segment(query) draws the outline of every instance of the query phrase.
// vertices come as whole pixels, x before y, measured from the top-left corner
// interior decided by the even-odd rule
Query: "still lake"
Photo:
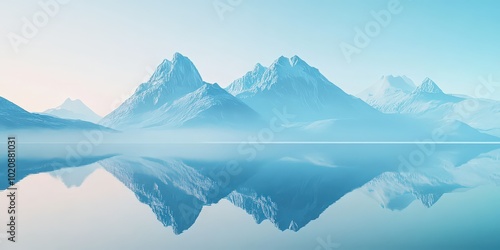
[[[234,144],[114,144],[102,145],[82,154],[74,144],[25,144],[19,146],[17,170],[18,206],[16,243],[7,242],[3,227],[1,233],[0,249],[313,249],[500,249],[500,146],[483,144],[364,144],[360,143],[288,144],[240,145]],[[3,170],[0,175],[0,224],[7,225],[7,175]]]

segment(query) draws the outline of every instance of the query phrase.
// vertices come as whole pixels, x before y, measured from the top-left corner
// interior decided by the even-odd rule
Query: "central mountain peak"
[[[172,60],[173,61],[165,60],[159,65],[149,81],[152,85],[160,85],[165,84],[170,82],[174,82],[177,84],[186,86],[199,87],[202,85],[202,79],[198,71],[190,59],[186,57],[179,53],[175,53]]]
[[[263,90],[276,88],[280,89],[285,88],[290,90],[288,91],[297,91],[301,92],[303,88],[317,89],[320,86],[326,86],[330,87],[335,86],[325,78],[319,71],[319,70],[309,65],[298,56],[294,56],[289,58],[281,56],[271,64],[271,66],[265,71],[260,80],[254,85],[255,89]]]
[[[264,116],[268,118],[273,116],[272,109],[282,110],[285,107],[296,116],[296,121],[310,121],[322,119],[339,118],[348,118],[361,114],[370,113],[374,110],[365,103],[360,100],[349,95],[335,85],[322,75],[319,70],[309,65],[298,56],[294,56],[290,58],[281,56],[270,65],[268,69],[257,66],[254,70],[247,73],[246,75],[230,84],[226,90],[237,97],[252,108]]]

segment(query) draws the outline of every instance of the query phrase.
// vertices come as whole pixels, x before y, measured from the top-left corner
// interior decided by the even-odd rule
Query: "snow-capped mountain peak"
[[[254,84],[255,86],[252,92],[256,92],[264,90],[287,88],[291,90],[301,92],[305,88],[316,89],[320,86],[334,87],[339,90],[336,86],[326,79],[319,71],[319,70],[307,64],[307,63],[297,56],[293,56],[292,58],[281,56],[271,64],[271,65],[264,73],[261,79]]]
[[[93,111],[80,100],[78,99],[73,100],[68,97],[61,105],[55,108],[44,111],[43,114],[45,114],[61,118],[68,119],[73,119],[86,121],[96,123],[102,118]]]
[[[284,56],[281,56],[273,62],[273,65],[277,65],[286,66],[291,66],[290,59]]]
[[[159,65],[149,81],[150,85],[160,85],[167,84],[170,82],[176,82],[176,84],[184,85],[194,87],[196,88],[201,86],[202,80],[201,76],[196,68],[190,59],[186,57],[179,53],[175,53],[171,61],[165,60]]]
[[[290,62],[291,66],[295,66],[299,65],[300,67],[300,65],[309,66],[307,63],[298,56],[296,55],[294,55],[294,56],[290,58]]]
[[[134,94],[119,107],[103,119],[101,123],[119,129],[151,128],[155,127],[168,128],[186,126],[190,126],[207,125],[233,125],[239,120],[243,125],[259,118],[257,114],[247,106],[216,84],[209,84],[203,81],[198,71],[190,59],[177,52],[171,61],[165,60],[158,67],[151,80],[140,85]],[[251,74],[262,75],[266,69],[260,65]]]
[[[274,108],[282,108],[285,106],[297,114],[299,121],[308,121],[327,118],[344,118],[353,116],[360,113],[372,113],[375,111],[360,100],[349,95],[335,85],[322,75],[318,69],[309,65],[298,56],[294,56],[291,58],[281,56],[268,67],[263,74],[255,74],[255,71],[247,73],[246,75],[230,84],[227,90],[251,107],[266,117],[274,115],[270,111]]]
[[[153,82],[158,80],[167,75],[172,69],[172,62],[166,59],[156,68],[156,69],[152,76],[151,77],[150,82]]]
[[[405,76],[386,75],[381,77],[378,82],[368,88],[362,92],[358,96],[363,100],[371,105],[375,104],[376,101],[380,101],[380,99],[388,100],[391,99],[398,98],[404,95],[409,94],[414,91],[416,87],[412,80]],[[382,98],[387,96],[391,96],[394,98]]]
[[[387,77],[382,77],[380,81],[363,92],[359,94],[360,98],[364,100],[373,107],[385,113],[390,113],[421,114],[445,104],[452,104],[462,101],[462,98],[452,95],[445,94],[438,86],[435,82],[428,78],[425,79],[420,86],[416,87],[414,85],[408,78],[404,77],[386,76]],[[440,118],[440,115],[435,116]]]
[[[296,73],[309,69],[313,69],[317,71],[318,70],[314,68],[307,64],[306,62],[296,55],[294,57],[288,58],[284,56],[280,56],[278,59],[273,62],[269,68],[272,71],[279,70],[283,71],[284,70],[288,71],[284,73],[290,73],[288,74]]]
[[[415,91],[415,92],[420,93],[429,93],[440,94],[444,94],[444,93],[438,86],[434,81],[429,78],[426,78],[422,83]]]
[[[157,109],[163,105],[170,104],[175,100],[201,87],[204,83],[198,71],[190,59],[176,52],[171,60],[165,60],[159,65],[149,81],[140,85],[136,90],[134,94],[115,110],[104,118],[100,123],[119,127],[117,123],[138,123],[141,115],[150,111]],[[120,124],[120,126],[125,126],[125,124]]]
[[[416,87],[412,80],[405,76],[386,75],[381,77],[378,82],[368,88],[362,92],[358,94],[360,98],[373,107],[383,112],[392,113],[397,113],[401,107],[401,103],[403,103],[411,94],[416,88]]]

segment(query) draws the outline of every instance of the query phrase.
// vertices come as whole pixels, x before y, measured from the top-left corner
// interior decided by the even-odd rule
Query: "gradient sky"
[[[364,28],[367,23],[374,20],[369,12],[387,9],[390,0],[319,0],[315,1],[265,0],[242,0],[221,18],[214,7],[214,0],[101,1],[93,0],[71,0],[60,8],[27,44],[20,45],[17,54],[7,37],[13,33],[20,34],[24,18],[31,19],[43,10],[38,3],[50,0],[0,1],[0,95],[31,111],[40,111],[60,105],[67,97],[80,99],[101,115],[107,114],[119,103],[125,100],[164,58],[171,58],[176,51],[186,55],[195,63],[205,81],[218,83],[225,86],[251,69],[257,62],[268,65],[281,55],[289,56],[298,55],[311,65],[316,67],[329,79],[350,94],[357,94],[385,74],[406,75],[418,83],[426,77],[432,78],[448,93],[472,94],[472,90],[479,82],[478,77],[491,75],[500,82],[500,1],[492,0],[471,1],[467,0],[422,0],[416,1],[400,0],[404,11],[392,16],[392,22],[380,32],[360,54],[353,56],[351,64],[347,62],[339,46],[342,42],[353,43],[356,27]],[[500,87],[491,98],[500,99]],[[239,2],[235,0],[219,0],[223,3]]]

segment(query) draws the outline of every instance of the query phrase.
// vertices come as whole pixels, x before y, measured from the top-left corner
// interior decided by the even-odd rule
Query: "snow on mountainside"
[[[461,101],[464,99],[452,95],[446,94],[439,88],[435,82],[428,78],[426,78],[421,85],[416,88],[407,98],[408,99],[404,100],[399,111],[401,113],[421,113],[429,111],[438,107],[444,104],[451,103],[456,103]]]
[[[140,85],[134,94],[113,112],[101,120],[101,124],[120,129],[156,127],[176,127],[188,125],[224,125],[233,124],[237,119],[241,125],[257,120],[258,115],[252,110],[222,89],[217,85],[212,85],[204,82],[194,64],[186,57],[176,52],[172,61],[164,60],[158,67],[149,81]]]
[[[280,133],[279,138],[293,138],[297,141],[331,141],[354,142],[401,142],[429,140],[442,141],[465,142],[478,141],[482,142],[491,141],[498,141],[499,138],[480,132],[464,123],[454,120],[436,120],[410,117],[397,114],[386,114],[377,119],[363,118],[334,120],[336,119],[323,120],[309,123],[299,123],[291,125],[286,131]],[[436,138],[436,131],[443,134],[443,137]]]
[[[444,92],[438,87],[436,83],[429,78],[426,78],[422,83],[415,91],[417,93],[425,93],[440,94],[444,94]]]
[[[31,113],[21,108],[15,104],[1,97],[0,98],[0,127],[10,129],[96,129],[101,130],[99,129],[110,130],[103,127],[92,123],[76,120],[67,120],[46,115],[37,114]]]
[[[375,108],[385,113],[392,113],[409,114],[427,119],[449,121],[460,121],[482,132],[500,137],[500,102],[491,100],[473,98],[466,96],[451,95],[443,92],[435,82],[427,77],[420,86],[412,89],[410,84],[406,85],[394,83],[403,81],[403,77],[383,77],[381,81],[359,94],[359,97]]]
[[[250,90],[254,84],[260,80],[264,74],[266,72],[267,68],[258,63],[253,70],[244,75],[243,77],[235,81],[229,86],[228,86],[226,90],[230,93],[235,96],[246,91]]]
[[[379,114],[376,110],[357,98],[347,94],[323,76],[318,69],[310,66],[296,55],[291,58],[281,57],[274,62],[267,68],[258,65],[253,71],[249,72],[243,77],[230,84],[226,89],[227,90],[259,113],[268,118],[273,116],[273,109],[281,110],[286,107],[287,112],[294,115],[296,121],[311,121],[332,118],[347,118]]]
[[[391,92],[400,91],[408,94],[414,91],[416,87],[412,80],[405,76],[399,76],[389,75],[387,76],[382,76],[378,82],[359,94],[360,98],[367,99],[370,97],[383,97],[387,92]]]
[[[359,94],[358,96],[367,103],[373,107],[385,113],[398,113],[401,105],[416,88],[416,87],[412,80],[404,76],[391,76],[384,76],[375,84]]]
[[[65,100],[63,104],[55,108],[44,111],[42,114],[45,114],[61,118],[68,119],[73,119],[87,121],[94,123],[97,123],[102,118],[94,112],[89,108],[80,100],[72,100],[69,98]]]
[[[426,112],[447,103],[456,103],[462,100],[462,98],[455,96],[446,94],[439,88],[435,82],[428,78],[425,79],[420,86],[415,87],[412,81],[406,77],[402,76],[385,76],[377,83],[359,94],[359,97],[372,106],[382,112],[387,113],[400,113],[413,114]]]
[[[177,127],[184,126],[206,126],[215,125],[220,121],[224,121],[226,125],[237,126],[242,126],[241,121],[256,122],[260,119],[259,115],[253,110],[230,94],[223,89],[217,84],[205,84],[195,91],[175,101],[170,105],[162,107],[154,112],[152,118],[145,121],[145,123],[153,127],[165,125]]]

